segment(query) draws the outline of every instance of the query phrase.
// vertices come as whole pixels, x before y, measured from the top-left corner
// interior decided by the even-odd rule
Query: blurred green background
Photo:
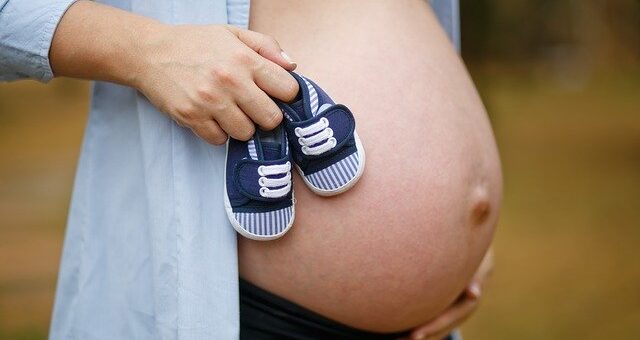
[[[468,0],[461,3],[463,55],[491,116],[503,162],[505,178],[505,196],[501,220],[495,240],[496,269],[485,291],[481,307],[463,328],[466,339],[640,339],[640,115],[640,0],[575,0],[549,1]],[[89,103],[89,83],[57,79],[46,86],[30,81],[0,85],[0,339],[37,339],[46,337],[73,178]]]

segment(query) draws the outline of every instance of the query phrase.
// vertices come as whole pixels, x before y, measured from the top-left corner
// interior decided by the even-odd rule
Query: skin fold
[[[356,116],[357,128],[367,153],[367,163],[364,176],[352,190],[333,198],[318,197],[310,192],[299,177],[295,177],[296,219],[293,229],[282,239],[271,242],[257,242],[241,238],[239,242],[241,276],[255,284],[330,318],[360,329],[384,332],[404,330],[424,324],[442,314],[468,286],[490,244],[500,207],[502,183],[498,152],[485,110],[463,65],[425,2],[418,0],[388,1],[323,1],[320,7],[313,1],[279,1],[253,0],[250,28],[276,38],[298,63],[298,71],[316,81],[336,100],[349,106]]]

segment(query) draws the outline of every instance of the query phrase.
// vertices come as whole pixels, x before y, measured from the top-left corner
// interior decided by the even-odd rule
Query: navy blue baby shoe
[[[258,130],[250,141],[244,142],[230,138],[227,144],[227,151],[225,181],[225,207],[229,220],[238,233],[248,238],[256,240],[272,240],[285,234],[293,224],[295,212],[291,169],[292,165],[285,129],[279,128],[270,132]]]
[[[298,97],[291,103],[277,102],[284,115],[283,124],[286,130],[292,150],[293,159],[307,186],[318,195],[329,196],[339,194],[351,188],[363,174],[365,162],[365,153],[361,142],[355,130],[355,120],[353,115],[347,107],[341,104],[337,104],[314,82],[295,73],[291,73],[298,82],[300,89]]]

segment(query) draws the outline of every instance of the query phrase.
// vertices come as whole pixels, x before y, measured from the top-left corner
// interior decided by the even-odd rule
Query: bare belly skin
[[[434,317],[455,300],[471,278],[491,242],[501,200],[502,181],[498,153],[484,108],[465,69],[424,0],[365,1],[252,0],[251,29],[274,36],[299,64],[298,71],[316,81],[335,99],[351,108],[357,119],[357,129],[367,152],[366,170],[360,181],[352,190],[333,198],[318,197],[310,192],[299,177],[295,177],[296,219],[294,226],[286,236],[276,241],[260,242],[239,238],[240,274],[250,282],[346,325],[371,331],[388,332],[411,328]]]

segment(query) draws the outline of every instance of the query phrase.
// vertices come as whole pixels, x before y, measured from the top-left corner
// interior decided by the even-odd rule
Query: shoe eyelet
[[[301,133],[301,129],[300,127],[296,127],[294,130],[295,135],[298,137],[302,137]]]
[[[303,138],[301,137],[297,139],[299,140],[298,141],[299,145],[304,146],[306,145]]]
[[[260,177],[258,181],[259,184],[262,188],[263,186],[264,188],[265,184],[266,177]]]
[[[261,176],[265,176],[264,173],[264,166],[259,166],[257,170],[258,174]]]

